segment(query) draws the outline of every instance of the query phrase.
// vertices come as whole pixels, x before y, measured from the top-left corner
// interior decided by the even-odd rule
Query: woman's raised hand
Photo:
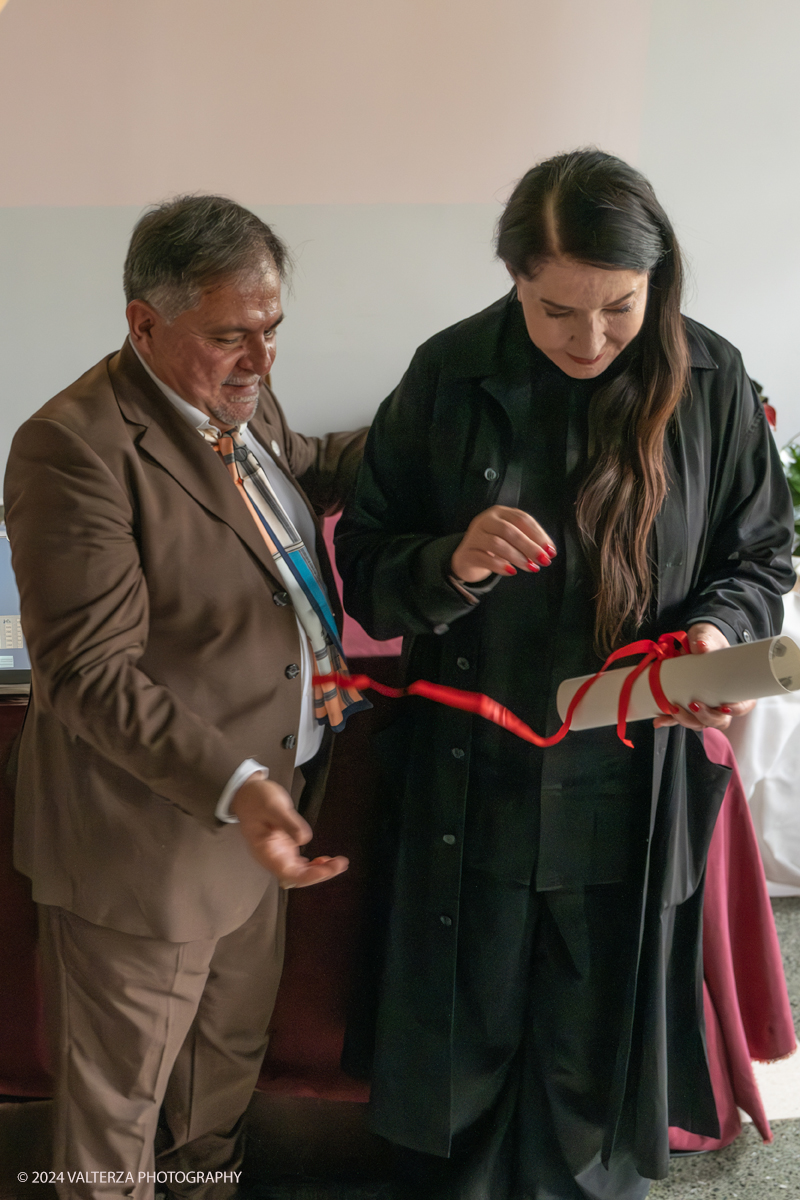
[[[515,575],[518,569],[535,572],[548,565],[556,553],[552,540],[532,516],[519,509],[496,505],[478,514],[472,521],[451,559],[451,569],[454,576],[465,583],[474,584],[485,580],[493,573]]]
[[[729,725],[733,716],[740,716],[750,711],[755,705],[755,699],[712,708],[698,701],[690,703],[688,710],[677,706],[678,712],[673,716],[659,716],[654,721],[655,728],[680,724],[690,729],[699,730],[706,728],[726,729]],[[692,654],[712,652],[729,646],[728,640],[717,627],[710,623],[702,622],[689,627],[688,634],[690,650]]]

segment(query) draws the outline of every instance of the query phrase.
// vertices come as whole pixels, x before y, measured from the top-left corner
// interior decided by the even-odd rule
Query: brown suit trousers
[[[236,1194],[236,1177],[242,1166],[242,1117],[258,1078],[283,960],[285,896],[273,878],[258,908],[241,927],[220,938],[178,943],[132,935],[92,924],[61,908],[40,905],[40,937],[50,1040],[57,1081],[54,1128],[54,1167],[65,1179],[56,1185],[61,1200],[109,1200],[113,1196],[152,1200],[155,1189],[192,1200],[226,1200]],[[204,1183],[195,1183],[197,1171],[203,1172]]]

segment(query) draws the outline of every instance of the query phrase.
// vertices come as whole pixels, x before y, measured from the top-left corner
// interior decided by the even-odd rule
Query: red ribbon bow
[[[312,684],[323,686],[328,683],[353,687],[360,691],[371,689],[390,698],[417,695],[454,708],[478,714],[519,737],[539,747],[549,747],[561,741],[569,731],[576,708],[592,686],[614,662],[639,654],[644,656],[628,675],[621,690],[618,707],[617,734],[626,746],[633,748],[633,744],[626,736],[627,715],[633,686],[641,674],[647,669],[651,692],[660,712],[671,716],[678,710],[666,697],[660,684],[660,669],[663,661],[690,653],[687,633],[681,631],[661,635],[657,642],[647,639],[638,640],[611,653],[599,671],[584,682],[572,698],[560,729],[550,737],[541,737],[507,708],[486,695],[419,680],[404,688],[393,688],[373,680],[367,675],[346,676],[339,673],[313,676]]]

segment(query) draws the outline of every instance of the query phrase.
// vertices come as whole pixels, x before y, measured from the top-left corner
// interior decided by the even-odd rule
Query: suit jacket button
[[[452,926],[452,919],[447,915],[441,915],[439,919],[442,925],[446,927]]]
[[[462,748],[458,747],[454,747],[451,752],[453,757],[458,760],[462,760],[465,756],[465,752]]]
[[[458,657],[456,663],[457,667],[462,671],[466,671],[470,669],[470,664],[467,659],[463,657]]]
[[[491,482],[495,481],[498,477],[498,473],[494,468],[488,467],[484,472],[484,476],[487,481]]]
[[[450,845],[454,845],[456,841],[456,837],[451,834],[445,834],[442,839],[445,844]]]
[[[285,669],[285,676],[291,680],[295,679],[300,673],[300,668],[296,663],[291,663]]]
[[[285,736],[281,743],[282,748],[289,750],[295,749],[297,743],[297,739],[295,735],[292,734]]]
[[[280,607],[288,606],[290,602],[288,593],[284,591],[280,591],[273,594],[273,600],[274,604]]]

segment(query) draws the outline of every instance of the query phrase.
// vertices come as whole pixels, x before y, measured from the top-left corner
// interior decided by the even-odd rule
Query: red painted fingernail
[[[517,574],[516,569],[511,565],[507,564],[504,569],[507,574],[512,576]]]
[[[526,565],[529,571],[534,572],[540,572],[540,567],[533,563],[531,559],[526,560]]]
[[[698,638],[695,643],[697,646],[701,646],[705,647],[709,644],[703,639]]]
[[[546,552],[552,557],[556,555],[557,552],[555,547],[549,545],[545,547]]]
[[[725,705],[720,705],[718,711],[726,715],[730,714],[732,710],[729,706]]]
[[[543,551],[537,555],[537,561],[543,565],[550,565],[551,560],[549,556]]]
[[[695,702],[691,702],[688,706],[689,710],[694,713],[698,713],[700,710],[700,705]]]

